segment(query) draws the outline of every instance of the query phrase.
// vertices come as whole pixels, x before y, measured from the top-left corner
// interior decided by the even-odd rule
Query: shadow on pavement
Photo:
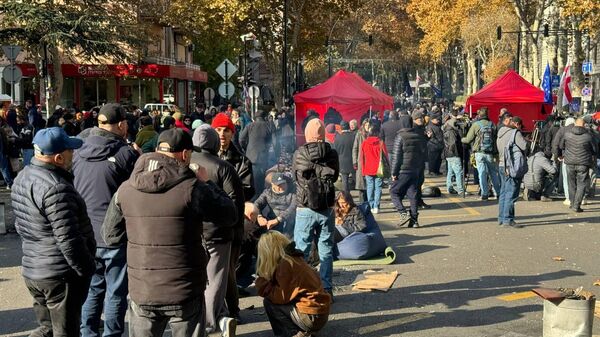
[[[24,308],[22,309],[17,309],[0,311],[0,335],[17,334],[28,331],[37,327],[34,313],[32,308]],[[22,334],[23,336],[27,336],[30,334]]]

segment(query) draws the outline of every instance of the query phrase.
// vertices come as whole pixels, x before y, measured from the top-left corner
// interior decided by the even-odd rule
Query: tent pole
[[[469,110],[470,110],[469,114],[470,114],[469,118],[472,119],[472,105],[469,105]]]

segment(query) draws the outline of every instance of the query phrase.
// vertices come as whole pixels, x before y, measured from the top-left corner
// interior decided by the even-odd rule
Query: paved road
[[[395,228],[396,216],[389,204],[389,197],[385,194],[381,213],[377,216],[389,246],[396,250],[398,258],[394,265],[349,267],[335,270],[334,278],[336,299],[330,321],[320,336],[377,336],[512,337],[536,337],[542,335],[542,299],[520,294],[536,287],[584,287],[597,293],[600,288],[592,285],[600,276],[598,257],[600,237],[600,201],[596,200],[584,207],[585,213],[573,214],[559,201],[549,203],[533,202],[519,202],[517,206],[518,222],[526,226],[522,229],[503,229],[496,224],[497,203],[493,201],[484,202],[471,198],[464,199],[447,197],[427,200],[434,208],[421,213],[422,229]],[[18,236],[9,234],[0,238],[0,336],[25,336],[35,326],[31,307],[31,300],[19,275],[20,253]],[[359,293],[351,291],[349,286],[357,275],[368,269],[392,271],[397,270],[400,274],[392,289],[386,293]],[[242,315],[247,323],[237,329],[240,336],[271,336],[270,329],[259,297],[241,299]],[[597,318],[594,333],[600,336],[600,323]],[[427,182],[433,185],[442,185],[442,178]],[[562,256],[565,261],[559,262],[551,260],[555,256]],[[516,293],[512,300],[498,298]]]

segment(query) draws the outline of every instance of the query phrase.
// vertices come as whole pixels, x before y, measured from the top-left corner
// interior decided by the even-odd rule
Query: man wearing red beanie
[[[213,119],[211,125],[219,135],[220,145],[220,149],[218,153],[219,158],[228,162],[234,166],[243,186],[245,201],[250,201],[255,193],[253,181],[252,166],[250,162],[236,145],[232,141],[235,131],[235,126],[229,116],[224,113],[219,113]],[[252,261],[253,248],[243,246],[242,237],[243,239],[243,230],[234,233],[231,250],[226,297],[227,306],[230,312],[229,315],[240,321],[239,312],[239,299],[237,286],[236,271],[240,265],[250,265]]]

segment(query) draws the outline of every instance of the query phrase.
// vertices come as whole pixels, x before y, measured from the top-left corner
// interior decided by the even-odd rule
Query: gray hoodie
[[[496,143],[499,155],[499,166],[504,168],[504,151],[506,146],[512,139],[515,129],[510,127],[503,127],[498,131],[498,135]],[[521,132],[518,129],[516,132],[515,142],[518,147],[525,155],[528,146],[528,142],[523,136]]]

